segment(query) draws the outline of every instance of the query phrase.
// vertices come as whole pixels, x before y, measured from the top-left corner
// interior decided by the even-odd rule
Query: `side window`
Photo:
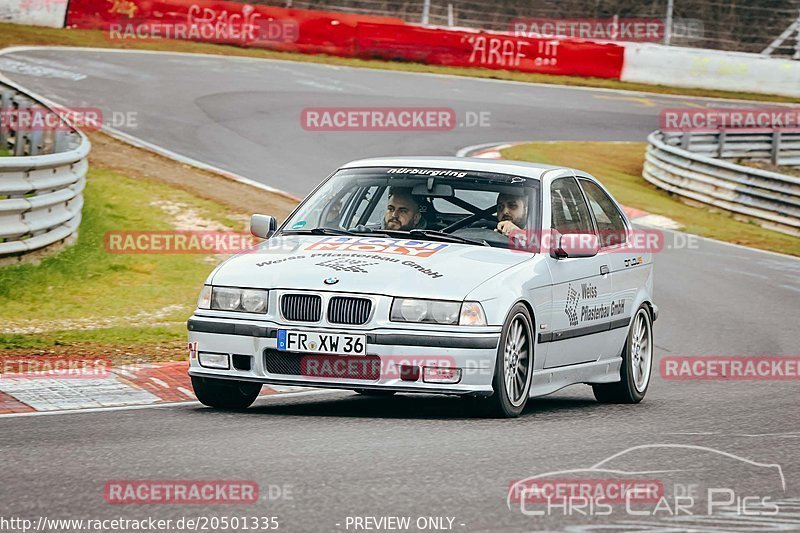
[[[574,178],[561,178],[554,181],[551,186],[551,227],[563,235],[570,234],[590,234],[594,232],[589,211],[577,182]]]
[[[612,199],[596,184],[589,180],[581,179],[580,182],[583,189],[586,194],[595,217],[600,235],[601,245],[605,247],[609,246],[613,246],[625,243],[627,239],[627,234],[624,219]]]

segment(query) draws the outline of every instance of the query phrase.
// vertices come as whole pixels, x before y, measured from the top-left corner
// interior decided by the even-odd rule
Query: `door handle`
[[[609,267],[606,265],[601,265],[600,268],[600,274],[602,275],[606,275],[610,273]]]

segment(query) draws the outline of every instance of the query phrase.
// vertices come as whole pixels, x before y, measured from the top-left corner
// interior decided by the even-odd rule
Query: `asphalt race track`
[[[596,404],[588,387],[576,386],[530,403],[521,419],[503,421],[470,418],[459,399],[405,395],[374,400],[345,392],[263,399],[244,414],[215,412],[196,405],[135,410],[0,419],[3,466],[0,487],[0,515],[67,518],[221,516],[279,516],[282,531],[347,531],[347,516],[452,516],[455,531],[522,531],[607,526],[609,530],[631,529],[738,531],[800,529],[800,396],[797,381],[666,381],[657,372],[661,356],[744,355],[799,355],[800,261],[700,239],[689,249],[684,235],[669,233],[668,248],[656,258],[656,301],[659,307],[653,380],[645,402],[634,407]],[[33,91],[65,105],[99,107],[106,113],[138,111],[138,127],[123,131],[148,142],[302,196],[342,162],[366,156],[428,154],[450,155],[464,146],[495,141],[534,140],[640,140],[657,127],[660,108],[706,105],[702,99],[676,98],[353,69],[284,62],[217,57],[66,50],[20,51],[0,57],[0,72]],[[510,482],[540,473],[586,468],[633,446],[675,444],[713,448],[740,459],[708,457],[695,448],[645,448],[625,462],[630,471],[667,471],[678,481],[698,475],[715,487],[734,487],[746,480],[750,494],[776,493],[775,478],[754,476],[743,461],[780,465],[785,481],[779,516],[748,516],[719,512],[710,517],[632,516],[623,512],[590,519],[577,513],[530,517],[505,503]],[[254,506],[113,506],[103,500],[103,484],[113,479],[245,479],[257,481],[265,494],[268,486],[290,487],[289,497],[266,500]],[[454,108],[459,119],[469,112],[490,112],[491,127],[459,127],[449,132],[363,133],[308,132],[299,123],[302,108],[330,106],[438,106]],[[45,67],[22,75],[22,65]]]
[[[301,196],[306,194],[341,163],[365,157],[392,155],[451,155],[464,146],[497,141],[530,140],[582,140],[643,141],[647,134],[658,128],[658,110],[663,107],[684,107],[690,100],[542,86],[334,67],[316,64],[168,54],[38,50],[5,55],[0,60],[0,72],[65,106],[101,108],[107,123],[114,113],[137,112],[136,127],[125,126],[117,129],[182,154]],[[301,111],[306,107],[450,107],[463,127],[441,132],[308,132],[301,127]],[[467,127],[469,118],[489,111],[491,127]],[[22,70],[37,72],[37,76],[16,74]]]

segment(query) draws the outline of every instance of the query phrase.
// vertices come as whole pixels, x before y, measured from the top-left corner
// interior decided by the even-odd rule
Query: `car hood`
[[[489,247],[419,240],[365,237],[313,236],[290,235],[273,237],[252,250],[231,258],[221,265],[211,277],[212,284],[220,286],[319,290],[439,299],[463,299],[471,290],[495,275],[530,258],[532,254]]]

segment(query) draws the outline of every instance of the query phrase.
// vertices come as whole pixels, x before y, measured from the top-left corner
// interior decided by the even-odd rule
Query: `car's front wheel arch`
[[[535,358],[535,323],[531,307],[525,300],[517,300],[509,309],[506,315],[497,347],[492,379],[493,394],[487,398],[479,398],[477,408],[481,411],[492,416],[507,418],[517,417],[522,413],[529,397],[533,379],[533,370]]]

